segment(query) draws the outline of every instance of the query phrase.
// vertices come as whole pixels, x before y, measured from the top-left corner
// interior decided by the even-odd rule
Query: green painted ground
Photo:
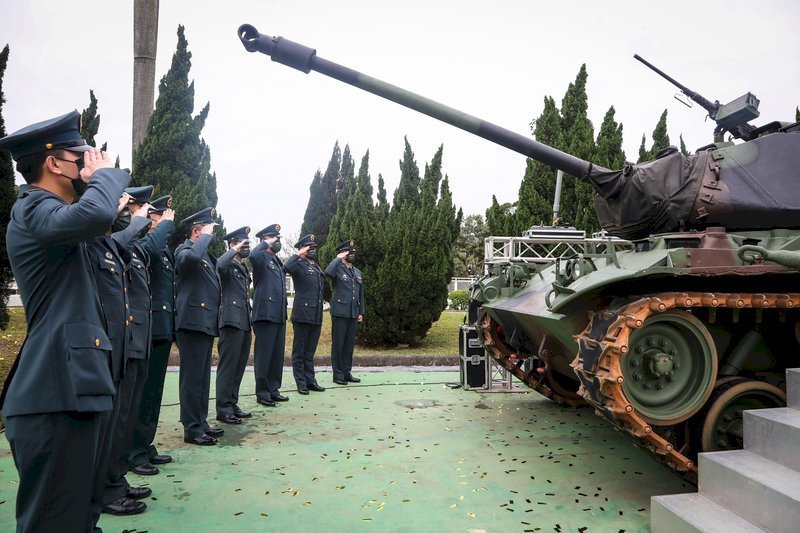
[[[123,518],[104,515],[100,524],[106,531],[387,531],[648,531],[650,495],[691,491],[692,487],[629,443],[622,435],[607,426],[588,409],[572,410],[561,408],[534,393],[478,393],[445,387],[445,383],[459,380],[456,372],[415,372],[361,373],[360,386],[332,387],[325,392],[301,397],[291,390],[291,374],[285,374],[285,392],[292,400],[275,408],[262,408],[253,401],[253,373],[246,374],[242,407],[253,411],[254,417],[241,426],[227,426],[221,446],[205,448],[184,444],[178,420],[177,373],[169,373],[162,424],[158,437],[159,449],[172,454],[176,462],[163,466],[161,475],[147,478],[130,475],[135,484],[149,484],[155,491],[144,514]],[[13,530],[16,475],[7,441],[0,436],[0,532]],[[328,387],[331,374],[323,374],[319,382]]]

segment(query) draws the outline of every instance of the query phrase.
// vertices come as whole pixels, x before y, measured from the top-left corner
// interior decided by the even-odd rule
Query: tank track
[[[622,386],[624,379],[620,365],[628,351],[629,337],[634,330],[642,327],[650,315],[673,309],[687,309],[707,308],[712,315],[718,308],[763,310],[768,309],[789,310],[800,306],[800,293],[741,294],[729,293],[671,292],[649,296],[615,309],[595,313],[584,331],[575,337],[579,345],[579,352],[571,364],[582,383],[579,392],[595,409],[597,414],[606,418],[614,425],[634,438],[638,445],[648,450],[661,461],[679,472],[697,473],[696,465],[670,442],[657,433],[654,429],[636,410],[627,399]]]
[[[491,352],[492,357],[509,372],[529,387],[558,404],[573,407],[586,404],[580,397],[572,397],[558,393],[550,383],[546,374],[533,367],[528,373],[523,368],[525,359],[517,358],[510,347],[506,346],[492,334],[493,323],[487,313],[477,321],[476,325],[484,347]]]

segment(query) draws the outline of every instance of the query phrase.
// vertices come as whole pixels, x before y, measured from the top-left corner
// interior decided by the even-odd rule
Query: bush
[[[466,310],[468,306],[469,300],[469,296],[467,290],[456,290],[449,293],[448,298],[449,309],[462,310]]]

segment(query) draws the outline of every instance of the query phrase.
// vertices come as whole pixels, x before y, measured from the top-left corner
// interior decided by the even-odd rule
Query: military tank
[[[246,50],[270,55],[272,60],[307,73],[313,70],[431,116],[589,182],[595,190],[595,211],[607,237],[584,239],[572,254],[542,263],[512,257],[492,262],[471,292],[472,315],[482,345],[500,363],[530,387],[558,403],[575,406],[586,404],[671,468],[692,475],[698,452],[742,448],[742,410],[784,405],[785,369],[800,363],[800,123],[772,122],[757,127],[749,123],[759,116],[757,99],[751,92],[727,104],[712,102],[683,86],[641,58],[636,57],[682,90],[684,95],[702,106],[716,125],[712,142],[686,157],[673,147],[661,151],[653,161],[608,170],[496,125],[317,56],[315,50],[284,38],[261,34],[252,25],[242,25],[237,33]]]

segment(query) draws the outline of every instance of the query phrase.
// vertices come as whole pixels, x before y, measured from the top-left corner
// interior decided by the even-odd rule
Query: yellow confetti
[[[457,504],[452,504],[450,507],[450,509],[453,509],[457,507]]]
[[[463,501],[464,500],[464,496],[462,494],[459,498],[459,500]]]
[[[473,518],[476,517],[476,513],[467,513],[468,516]]]

